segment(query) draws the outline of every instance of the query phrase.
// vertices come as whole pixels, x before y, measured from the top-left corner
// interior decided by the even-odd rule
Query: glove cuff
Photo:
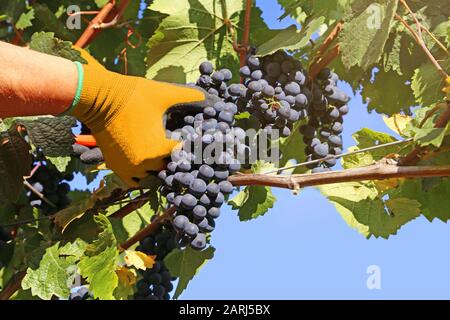
[[[97,133],[107,126],[117,115],[126,101],[133,93],[139,78],[131,77],[126,77],[120,74],[109,71],[105,69],[100,69],[88,64],[83,66],[84,77],[80,96],[78,104],[72,109],[72,115],[87,125],[94,134]]]

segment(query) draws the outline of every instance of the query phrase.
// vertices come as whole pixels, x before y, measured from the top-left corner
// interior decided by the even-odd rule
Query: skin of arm
[[[25,48],[16,46],[0,41],[0,118],[20,116],[47,115],[57,115],[62,113],[70,107],[76,93],[78,77],[77,67],[74,63],[66,59],[41,53]]]

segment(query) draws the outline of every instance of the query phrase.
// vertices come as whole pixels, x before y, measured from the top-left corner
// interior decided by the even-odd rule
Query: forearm
[[[24,48],[15,46],[4,42],[0,42],[0,118],[19,116],[42,115],[56,115],[65,111],[71,104],[76,92],[78,76],[77,69],[74,63],[66,59],[44,54]]]

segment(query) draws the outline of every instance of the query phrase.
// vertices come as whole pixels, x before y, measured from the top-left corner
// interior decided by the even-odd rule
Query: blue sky
[[[378,239],[368,240],[346,225],[332,205],[314,188],[302,190],[301,195],[293,196],[289,191],[274,189],[274,193],[278,199],[274,208],[261,218],[248,222],[239,222],[236,212],[224,207],[212,237],[212,244],[216,249],[215,257],[204,266],[182,295],[181,299],[410,299],[450,299],[450,260],[448,250],[444,250],[444,245],[450,243],[450,227],[439,221],[431,223],[421,217],[403,227],[399,232],[388,240]],[[341,83],[341,87],[352,96],[349,115],[345,119],[344,136],[346,147],[353,145],[351,134],[365,126],[374,130],[388,131],[380,115],[368,113],[360,95],[353,96],[348,85]],[[258,0],[257,4],[262,8],[265,21],[273,28],[282,28],[295,22],[286,18],[281,23],[276,20],[283,13],[275,0]],[[381,273],[381,290],[368,290],[366,283],[368,277],[367,268],[372,265],[379,266]],[[77,178],[77,184],[82,182]]]

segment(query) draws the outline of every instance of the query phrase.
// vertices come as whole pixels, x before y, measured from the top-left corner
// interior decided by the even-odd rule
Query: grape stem
[[[416,17],[414,13],[407,7],[418,25],[417,27],[418,31],[417,32],[397,13],[395,14],[395,18],[404,25],[406,29],[410,32],[416,42],[421,48],[424,52],[428,58],[435,67],[437,70],[443,77],[445,80],[448,76],[448,74],[444,71],[442,67],[434,57],[430,51],[427,47],[422,37],[421,29],[421,25],[420,22],[418,22]],[[400,1],[405,4],[406,4],[404,1]]]
[[[42,193],[36,190],[24,177],[24,181],[23,184],[35,194],[42,200],[46,202],[48,204],[54,208],[56,208],[56,205],[45,197]]]
[[[26,271],[20,271],[20,272],[13,276],[12,278],[5,287],[0,293],[0,301],[7,300],[17,291],[21,288],[21,282],[25,276],[26,275]]]
[[[249,186],[253,185],[277,187],[282,188],[293,189],[330,184],[346,182],[370,180],[380,180],[396,178],[414,178],[437,177],[450,177],[450,166],[405,166],[407,167],[398,166],[397,162],[392,159],[383,159],[374,164],[369,166],[337,171],[333,171],[313,174],[281,175],[253,174],[234,175],[227,179],[235,186]]]
[[[122,0],[118,8],[116,8],[116,0],[111,0],[103,7],[93,20],[90,21],[89,25],[77,41],[75,45],[82,48],[86,47],[103,29],[116,25],[119,20],[123,14],[130,2],[130,0]]]
[[[417,164],[421,159],[422,155],[426,149],[418,145],[417,145],[410,153],[399,160],[399,164],[403,166]],[[445,128],[450,120],[450,101],[446,101],[445,105],[445,109],[443,113],[437,117],[434,127],[435,128]]]

